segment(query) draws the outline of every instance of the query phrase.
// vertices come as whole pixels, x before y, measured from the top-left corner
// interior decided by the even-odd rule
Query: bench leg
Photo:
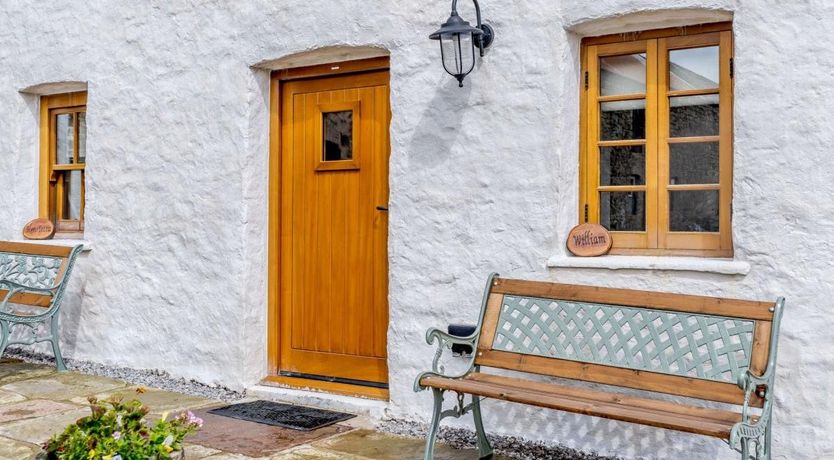
[[[8,344],[10,337],[10,326],[8,321],[4,320],[0,320],[0,359],[4,354]]]
[[[479,459],[487,459],[492,457],[493,453],[493,449],[487,437],[483,426],[480,402],[481,397],[476,396],[472,396],[472,403],[473,417],[477,435],[477,442],[479,453]]]
[[[432,420],[426,443],[424,460],[432,460],[434,448],[441,418],[442,405],[443,401],[443,390],[432,388],[434,399],[434,406]]]
[[[59,321],[58,312],[56,312],[50,319],[51,338],[50,342],[51,342],[56,362],[57,371],[66,371],[66,367],[61,352],[59,342]]]

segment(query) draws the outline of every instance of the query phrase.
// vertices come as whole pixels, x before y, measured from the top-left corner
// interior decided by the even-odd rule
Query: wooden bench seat
[[[662,428],[723,439],[745,459],[770,459],[773,391],[778,337],[784,300],[765,302],[505,279],[493,274],[488,280],[475,333],[466,337],[454,337],[438,329],[429,329],[425,340],[438,345],[431,370],[423,373],[415,380],[415,391],[431,389],[435,398],[432,423],[426,446],[425,459],[431,460],[440,420],[473,412],[481,458],[491,457],[493,451],[482,425],[480,400],[487,398]],[[467,345],[475,349],[464,372],[452,375],[445,372],[440,362],[444,351],[455,345]],[[532,379],[530,374],[601,384],[598,388]],[[443,410],[444,393],[457,393],[457,406]],[[652,397],[653,393],[686,397],[685,403]],[[625,393],[622,388],[642,390],[639,395]],[[503,373],[488,372],[489,368],[502,369]],[[716,409],[715,402],[726,404]]]
[[[9,345],[30,345],[40,342],[51,342],[58,370],[66,370],[59,346],[59,311],[63,298],[75,261],[83,246],[68,247],[29,243],[5,242],[0,241],[0,358]],[[28,331],[22,339],[12,340],[12,334],[18,327]],[[39,324],[44,324],[48,334],[38,334]]]
[[[426,376],[421,382],[424,386],[489,398],[623,421],[727,439],[734,424],[743,421],[740,412],[685,405],[673,402],[554,384],[534,382],[517,378],[479,373],[474,373],[462,379]]]

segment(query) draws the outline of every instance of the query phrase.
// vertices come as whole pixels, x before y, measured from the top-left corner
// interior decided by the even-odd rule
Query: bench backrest
[[[56,297],[62,293],[63,283],[72,268],[72,264],[81,247],[67,247],[28,243],[0,242],[0,302],[7,298],[11,285],[2,283],[6,281],[34,289],[49,289],[55,291],[50,295],[25,291],[17,293],[9,298],[10,303],[44,307],[50,307]]]
[[[475,365],[486,366],[666,393],[728,403],[743,404],[744,394],[737,384],[739,377],[749,369],[760,376],[767,366],[773,328],[774,314],[779,303],[741,300],[507,279],[493,277],[487,289]],[[761,407],[762,401],[758,399],[749,403]]]

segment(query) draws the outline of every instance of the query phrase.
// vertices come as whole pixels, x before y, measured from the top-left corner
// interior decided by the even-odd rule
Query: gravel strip
[[[65,364],[69,370],[85,374],[106,377],[124,381],[133,385],[137,385],[227,402],[237,401],[246,397],[245,392],[238,392],[225,387],[208,385],[192,380],[172,378],[167,372],[156,370],[139,370],[121,367],[112,367],[85,361],[64,358]],[[46,354],[36,353],[24,349],[10,348],[4,354],[4,358],[13,358],[22,360],[29,363],[55,365],[54,357]]]
[[[614,457],[606,457],[597,455],[593,453],[586,453],[562,446],[550,445],[540,442],[534,442],[515,437],[488,435],[495,452],[508,457],[525,460],[618,460]],[[376,428],[381,431],[403,436],[425,439],[429,428],[424,424],[399,420],[388,420],[379,424]],[[476,435],[474,431],[456,428],[441,427],[437,438],[444,443],[458,449],[476,447]]]

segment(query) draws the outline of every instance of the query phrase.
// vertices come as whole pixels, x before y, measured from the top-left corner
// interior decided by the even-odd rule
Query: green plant
[[[41,458],[52,460],[170,460],[172,454],[181,450],[184,438],[201,427],[204,422],[189,411],[169,420],[167,414],[151,425],[144,420],[150,410],[136,399],[125,403],[120,399],[116,398],[101,402],[94,398],[89,398],[92,415],[80,419],[68,427],[60,434],[53,436],[44,446],[44,451]]]

